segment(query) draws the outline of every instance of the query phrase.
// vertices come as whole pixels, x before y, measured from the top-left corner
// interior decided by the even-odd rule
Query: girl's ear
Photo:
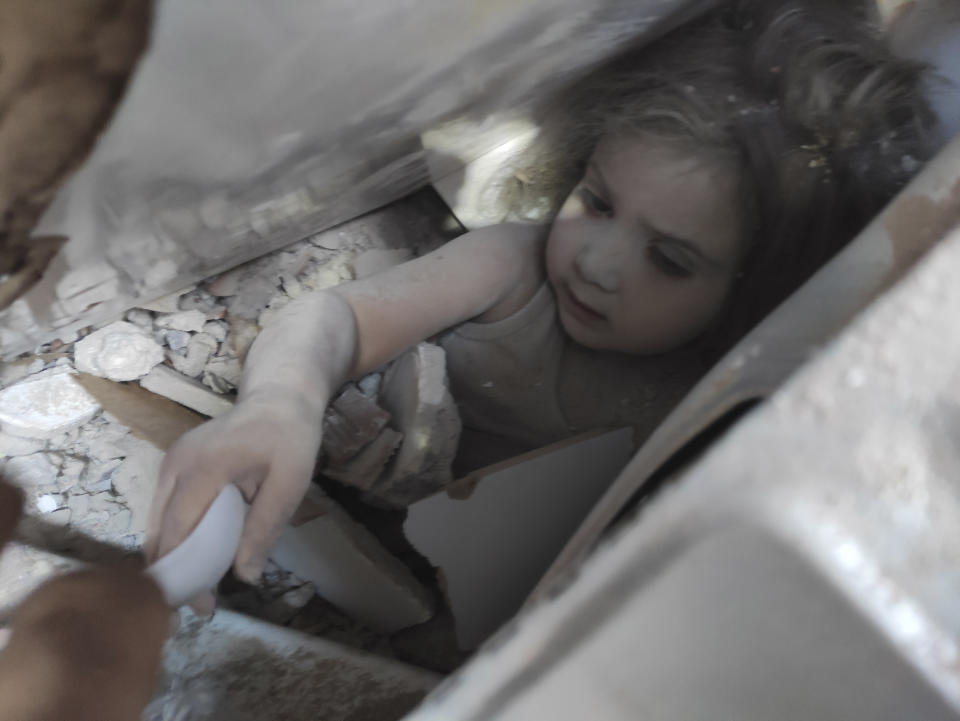
[[[23,499],[20,490],[0,480],[0,549],[4,546],[13,534],[22,509]]]

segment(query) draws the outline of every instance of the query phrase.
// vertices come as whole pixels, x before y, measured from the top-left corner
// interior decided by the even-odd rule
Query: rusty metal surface
[[[566,587],[523,614],[408,721],[551,718],[556,720],[590,718],[675,720],[697,718],[837,720],[855,718],[947,720],[960,718],[960,365],[960,283],[960,230],[956,230],[758,409],[740,423],[590,558]],[[643,471],[633,464],[623,478]]]

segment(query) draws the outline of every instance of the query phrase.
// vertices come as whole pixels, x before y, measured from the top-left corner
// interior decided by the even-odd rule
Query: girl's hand
[[[149,563],[163,556],[182,542],[193,529],[221,490],[229,483],[235,484],[251,505],[234,563],[235,573],[244,580],[254,583],[259,579],[271,548],[305,493],[312,475],[321,440],[322,416],[306,405],[301,396],[275,390],[267,396],[250,394],[233,409],[186,434],[171,447],[163,463],[152,509],[146,553]]]

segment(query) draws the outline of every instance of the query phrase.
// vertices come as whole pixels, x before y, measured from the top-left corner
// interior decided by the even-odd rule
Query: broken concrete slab
[[[0,429],[12,435],[38,439],[48,439],[86,422],[100,411],[100,405],[76,382],[75,375],[69,368],[57,367],[31,376],[0,391]]]
[[[597,500],[603,495],[634,453],[632,429],[624,428],[612,431],[591,433],[572,438],[475,472],[449,486],[445,493],[438,493],[411,506],[403,528],[409,542],[440,570],[454,617],[458,642],[464,650],[473,650],[519,610],[523,602]]]
[[[154,321],[156,327],[171,330],[178,330],[192,332],[201,332],[207,321],[206,313],[200,310],[195,309],[191,310],[169,313],[159,315]]]
[[[158,366],[139,382],[142,387],[152,392],[165,397],[206,416],[214,417],[231,409],[235,403],[231,398],[215,393],[201,383],[177,372],[167,366]]]
[[[323,422],[322,449],[325,457],[330,465],[341,466],[357,455],[362,448],[373,442],[390,420],[390,414],[351,383],[347,385],[330,405],[325,413]]]
[[[246,721],[254,719],[283,719],[287,721],[393,721],[403,717],[440,681],[437,675],[382,656],[363,652],[322,638],[318,638],[230,611],[218,610],[212,619],[200,619],[182,610],[179,630],[167,644],[164,656],[163,685],[157,698],[146,708],[143,721],[165,721],[195,719]]]
[[[323,466],[322,472],[325,476],[355,488],[365,491],[370,491],[381,476],[403,440],[403,435],[390,428],[383,428],[377,438],[362,449],[353,457],[340,464]]]
[[[448,388],[446,376],[445,353],[438,345],[421,343],[395,360],[385,374],[380,393],[381,404],[392,416],[390,426],[404,435],[402,444],[384,475],[371,492],[373,497],[389,505],[402,507],[431,494],[452,480],[452,463],[457,451],[461,426],[456,404]]]
[[[185,355],[173,354],[169,356],[174,368],[185,376],[196,378],[202,374],[207,363],[218,347],[217,341],[208,334],[199,331],[188,342]]]
[[[388,633],[427,621],[433,615],[433,605],[429,595],[405,565],[385,550],[371,533],[354,521],[342,508],[315,486],[311,486],[291,525],[286,529],[270,555],[272,561],[282,568],[313,584],[321,596],[348,614],[375,630]]]
[[[46,441],[19,437],[0,432],[0,457],[5,456],[13,457],[29,455],[43,450],[46,446]]]
[[[93,333],[76,343],[74,350],[74,358],[77,368],[82,372],[117,381],[126,381],[135,380],[145,375],[155,366],[164,360],[163,348],[141,328],[131,323],[117,321]]]
[[[131,514],[128,530],[129,533],[141,535],[146,532],[149,518],[149,513],[164,453],[145,441],[136,445],[113,474],[112,479],[113,485]]]
[[[0,466],[4,479],[22,489],[28,494],[35,489],[49,489],[56,486],[59,468],[50,454],[40,452],[29,455],[8,458],[0,462]]]

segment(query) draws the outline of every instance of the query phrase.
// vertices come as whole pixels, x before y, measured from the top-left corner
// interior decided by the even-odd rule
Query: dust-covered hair
[[[709,341],[716,351],[725,350],[848,241],[898,192],[928,155],[933,116],[924,98],[925,67],[893,55],[858,4],[841,0],[753,0],[724,7],[641,48],[624,53],[569,85],[541,109],[541,134],[531,151],[516,161],[500,196],[515,218],[548,218],[575,184],[599,139],[607,134],[652,136],[690,151],[737,163],[752,235],[740,277]]]

